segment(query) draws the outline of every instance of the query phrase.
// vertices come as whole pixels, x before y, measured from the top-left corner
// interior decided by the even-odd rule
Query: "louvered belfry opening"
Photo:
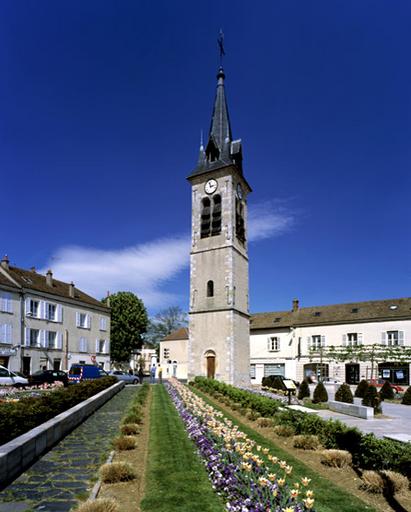
[[[202,199],[201,222],[201,238],[204,238],[210,236],[211,228],[211,203],[210,198],[206,197]]]
[[[245,242],[245,233],[244,212],[244,206],[242,202],[237,198],[236,199],[236,234],[238,239],[243,243]]]
[[[222,212],[221,197],[218,193],[211,199],[207,197],[202,199],[201,220],[201,238],[205,238],[211,236],[219,235],[221,231]]]
[[[214,295],[214,282],[211,280],[210,279],[207,283],[207,297],[213,297]]]
[[[221,196],[217,194],[213,198],[212,224],[212,236],[220,234],[221,230]]]

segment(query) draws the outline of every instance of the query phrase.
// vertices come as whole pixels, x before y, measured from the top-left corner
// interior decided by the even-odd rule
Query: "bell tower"
[[[248,281],[247,216],[247,196],[252,191],[243,174],[241,140],[233,140],[225,94],[225,71],[220,67],[217,76],[217,88],[208,139],[206,146],[201,143],[197,166],[188,178],[192,188],[192,228],[190,270],[190,304],[189,317],[188,372],[189,379],[198,375],[211,377],[235,385],[249,384],[249,326]]]

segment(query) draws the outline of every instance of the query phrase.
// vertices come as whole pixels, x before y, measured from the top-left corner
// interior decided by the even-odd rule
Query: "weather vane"
[[[224,43],[224,34],[222,30],[221,28],[218,39],[218,43],[220,56],[220,64],[222,67],[223,56],[225,56]]]

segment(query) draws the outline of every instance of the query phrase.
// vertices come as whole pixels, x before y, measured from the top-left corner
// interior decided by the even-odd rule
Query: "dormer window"
[[[213,162],[218,160],[220,152],[217,146],[214,142],[212,138],[210,136],[210,139],[207,145],[206,150],[206,157],[209,162]]]

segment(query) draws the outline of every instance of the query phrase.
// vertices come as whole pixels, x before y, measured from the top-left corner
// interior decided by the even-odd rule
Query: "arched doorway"
[[[215,377],[216,356],[214,351],[210,350],[205,353],[206,361],[206,370],[207,378],[211,378],[214,379]]]

